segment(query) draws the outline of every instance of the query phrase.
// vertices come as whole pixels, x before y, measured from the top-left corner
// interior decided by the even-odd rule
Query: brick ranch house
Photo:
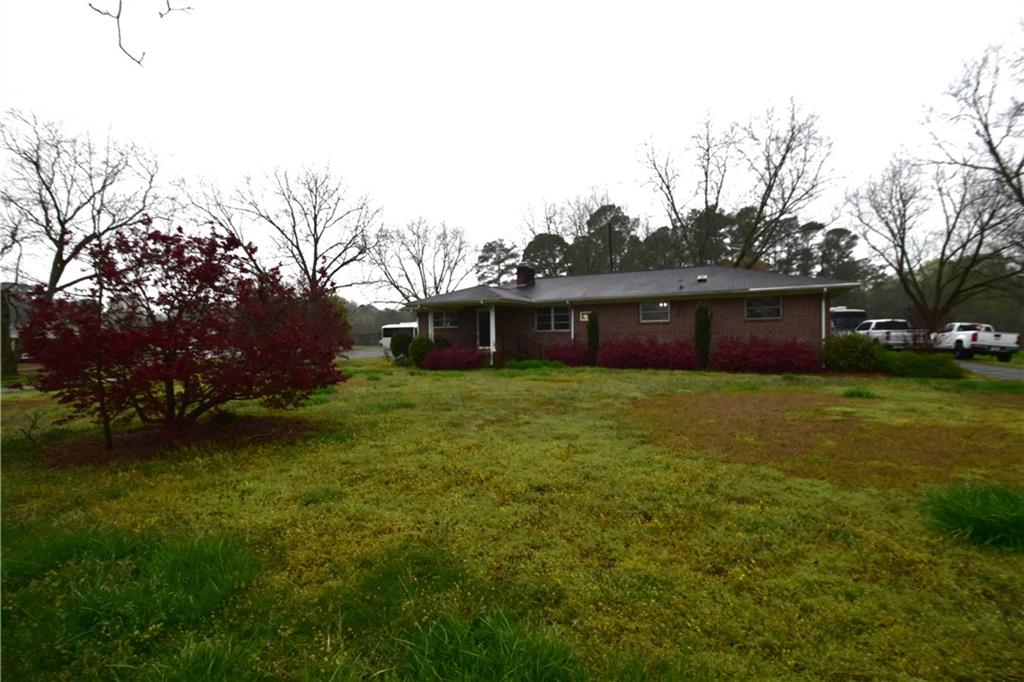
[[[661,340],[694,338],[695,309],[703,301],[713,313],[712,342],[725,338],[742,340],[757,337],[784,341],[798,339],[819,348],[830,330],[830,295],[857,287],[860,283],[717,266],[543,278],[535,278],[533,268],[520,264],[515,285],[480,285],[415,301],[410,307],[418,314],[419,334],[449,341],[453,346],[474,347],[489,353],[491,364],[519,357],[541,357],[547,348],[577,342],[585,344],[587,319],[595,312],[598,316],[602,338],[653,337]]]

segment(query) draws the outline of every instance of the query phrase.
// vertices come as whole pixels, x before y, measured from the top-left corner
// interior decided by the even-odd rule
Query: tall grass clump
[[[498,612],[480,617],[468,623],[451,617],[443,617],[420,629],[414,638],[399,641],[404,650],[403,661],[396,670],[401,679],[461,680],[548,681],[580,680],[585,678],[582,668],[566,646],[509,620],[504,614]]]
[[[869,389],[861,387],[854,387],[849,389],[848,389],[842,393],[842,397],[865,399],[876,399],[880,396]]]
[[[923,501],[924,511],[938,529],[950,535],[975,544],[1004,547],[1019,551],[1024,550],[1024,490],[987,483],[972,482],[959,484],[948,488],[928,492]]]

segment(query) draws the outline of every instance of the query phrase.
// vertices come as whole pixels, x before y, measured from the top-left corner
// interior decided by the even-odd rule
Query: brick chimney
[[[516,274],[516,283],[517,287],[521,287],[531,285],[534,283],[535,275],[534,269],[527,263],[524,262],[517,265]]]

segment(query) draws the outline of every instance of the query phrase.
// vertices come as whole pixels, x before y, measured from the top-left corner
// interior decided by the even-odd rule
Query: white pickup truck
[[[854,332],[868,337],[887,348],[899,349],[908,348],[914,346],[915,332],[906,319],[870,319],[862,322],[854,328]]]
[[[995,355],[1000,362],[1009,362],[1020,346],[1020,334],[996,332],[991,325],[979,323],[952,322],[932,336],[932,344],[935,349],[953,351],[955,357],[963,359],[969,358],[976,354],[986,354]]]

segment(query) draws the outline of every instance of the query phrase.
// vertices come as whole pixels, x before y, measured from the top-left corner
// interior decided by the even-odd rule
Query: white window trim
[[[638,308],[639,322],[642,324],[666,324],[671,322],[671,303],[667,301],[658,301],[654,302],[638,303]],[[666,304],[664,309],[667,313],[667,319],[649,320],[645,320],[643,317],[643,305],[656,305],[660,307],[662,303]]]
[[[534,331],[540,333],[572,333],[573,320],[572,319],[572,310],[571,306],[541,306],[534,309]],[[554,308],[566,308],[569,312],[569,326],[564,329],[554,329]],[[547,309],[551,316],[551,329],[540,329],[538,326],[538,311]]]
[[[458,328],[458,311],[438,311],[431,313],[431,321],[433,329],[453,329]],[[436,316],[440,313],[446,321],[449,315],[454,315],[455,323],[454,325],[442,324],[438,324]]]
[[[783,316],[782,296],[767,296],[744,297],[744,317],[745,321],[754,321],[752,322],[764,321],[781,320]],[[749,308],[747,304],[747,301],[756,298],[777,298],[779,314],[775,317],[749,317],[748,312]],[[773,306],[762,306],[762,308],[775,307]]]

